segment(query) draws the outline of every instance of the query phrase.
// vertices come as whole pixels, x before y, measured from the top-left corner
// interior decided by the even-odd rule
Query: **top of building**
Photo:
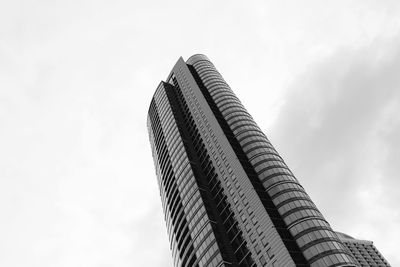
[[[341,232],[336,231],[337,234],[340,239],[351,239],[353,240],[356,239],[348,235]]]
[[[191,65],[198,61],[204,60],[209,61],[210,61],[209,59],[206,55],[202,54],[195,54],[188,58],[189,59],[185,62],[190,65]]]

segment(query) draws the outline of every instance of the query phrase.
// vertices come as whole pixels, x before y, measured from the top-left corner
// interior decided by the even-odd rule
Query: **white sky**
[[[0,2],[0,266],[86,266],[172,266],[168,243],[146,127],[146,116],[151,97],[159,81],[165,79],[179,56],[186,58],[195,53],[204,53],[210,58],[285,159],[320,209],[335,229],[361,239],[371,239],[393,266],[400,265],[398,250],[400,216],[399,211],[400,115],[400,1],[339,1],[225,1],[45,1],[4,1]]]

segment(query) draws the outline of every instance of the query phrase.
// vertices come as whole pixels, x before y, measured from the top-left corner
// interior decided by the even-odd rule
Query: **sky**
[[[151,98],[159,82],[165,79],[180,55],[185,59],[196,53],[204,53],[210,58],[263,130],[334,229],[360,239],[372,240],[392,266],[400,266],[399,246],[400,230],[399,194],[400,148],[400,2],[395,0],[325,1],[153,1],[10,1],[0,0],[0,266],[62,267],[67,266],[148,266],[152,267],[173,266],[146,126],[146,117]]]

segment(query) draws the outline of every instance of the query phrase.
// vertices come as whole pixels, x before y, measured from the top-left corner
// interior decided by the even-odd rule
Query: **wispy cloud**
[[[394,38],[357,50],[378,36],[391,36],[400,29],[400,2],[371,0],[322,2],[317,0],[299,1],[257,1],[245,6],[242,1],[219,2],[163,1],[0,1],[0,195],[0,252],[0,266],[171,266],[171,258],[145,123],[149,102],[158,82],[165,78],[178,57],[200,52],[208,55],[258,122],[271,124],[278,108],[278,100],[288,101],[269,135],[329,219],[340,230],[376,241],[378,248],[391,246],[394,240],[381,232],[374,234],[375,229],[382,229],[378,215],[395,215],[391,201],[397,200],[389,188],[395,189],[399,146],[398,137],[398,93],[394,90],[398,40]],[[344,185],[341,197],[349,204],[332,205],[336,191],[318,190],[327,186],[336,186],[339,182]],[[288,82],[294,80],[287,96],[282,95]],[[312,152],[305,157],[301,150]],[[359,218],[351,217],[357,210]],[[303,76],[298,74],[309,67]],[[150,257],[155,250],[160,254]],[[393,228],[385,224],[388,232]]]

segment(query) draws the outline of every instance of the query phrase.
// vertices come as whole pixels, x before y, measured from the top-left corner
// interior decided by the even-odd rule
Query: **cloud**
[[[308,68],[304,73],[294,80],[289,88],[278,117],[269,134],[273,142],[297,177],[328,220],[336,230],[345,232],[358,238],[372,240],[393,266],[400,265],[400,259],[395,250],[400,234],[398,227],[400,223],[400,214],[397,206],[400,201],[397,191],[400,186],[400,181],[397,176],[400,170],[400,118],[400,77],[398,73],[400,66],[400,37],[376,41],[359,49],[342,47],[330,56]]]
[[[283,85],[307,65],[327,55],[342,45],[354,46],[368,42],[377,35],[389,35],[399,28],[399,1],[337,1],[327,4],[309,0],[307,4],[291,1],[289,10],[287,2],[256,1],[251,5],[243,5],[243,1],[233,1],[228,5],[206,0],[195,6],[189,1],[167,2],[147,1],[74,1],[62,2],[34,1],[2,1],[0,11],[0,194],[1,223],[0,234],[1,266],[172,266],[171,258],[145,123],[148,106],[158,82],[166,76],[179,56],[187,57],[199,51],[208,55],[253,115],[281,97]],[[340,109],[362,108],[367,113],[369,108],[344,103],[342,85],[349,83],[351,70],[353,76],[372,75],[366,86],[375,78],[383,83],[381,75],[394,79],[396,68],[385,70],[385,66],[393,65],[397,47],[388,51],[387,44],[376,44],[379,51],[372,47],[359,51],[343,50],[307,72],[295,83],[279,121],[280,125],[271,132],[273,141],[287,157],[291,166],[329,219],[337,224],[340,231],[355,221],[347,218],[358,210],[365,211],[367,206],[385,216],[392,213],[393,194],[381,194],[387,187],[396,188],[397,182],[392,178],[398,171],[398,122],[392,114],[398,111],[395,90],[385,90],[386,96],[371,92],[369,105],[374,107],[360,122],[354,113],[353,128],[340,122],[350,116],[336,117],[335,112]],[[317,190],[329,181],[333,188],[338,180],[347,186],[342,198],[353,201],[351,189],[356,187],[362,176],[366,180],[355,194],[360,200],[352,202],[352,206],[330,205],[329,192]],[[358,232],[363,233],[381,222],[365,212],[358,215],[369,222]],[[262,105],[248,92],[249,88],[265,88]],[[358,159],[364,158],[363,165],[348,165],[348,157],[341,157],[344,144],[348,147],[345,154]],[[262,118],[272,122],[277,108],[269,108]],[[313,151],[309,158],[299,157],[298,148]],[[332,139],[332,133],[340,126],[342,131]],[[379,242],[372,234],[365,234],[366,238]],[[377,197],[368,198],[372,188]],[[358,73],[352,63],[361,65]],[[363,52],[371,54],[363,61]],[[331,104],[323,103],[329,95]],[[309,143],[315,139],[315,146],[310,148]],[[297,136],[286,131],[297,130]],[[348,233],[357,233],[354,226]],[[339,175],[350,179],[335,179]],[[322,111],[318,117],[313,110]],[[356,138],[353,133],[364,133]],[[367,66],[378,68],[368,70]]]

